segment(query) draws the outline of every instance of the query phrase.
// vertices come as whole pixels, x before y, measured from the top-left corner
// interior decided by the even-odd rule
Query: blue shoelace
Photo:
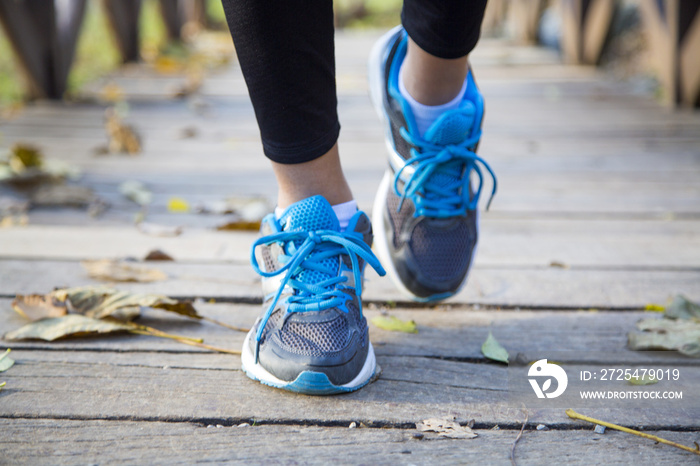
[[[493,179],[493,188],[486,208],[487,211],[496,192],[497,184],[496,176],[488,163],[470,149],[480,140],[481,131],[476,131],[473,136],[458,144],[442,145],[432,143],[410,134],[405,128],[400,128],[400,134],[409,143],[415,147],[410,150],[411,157],[395,175],[393,188],[395,193],[401,198],[397,211],[400,211],[406,198],[410,198],[415,205],[416,211],[414,215],[442,218],[464,215],[466,211],[476,209],[481,194],[484,178],[479,163],[486,169]],[[401,175],[406,168],[415,164],[414,171],[404,185],[402,194],[399,188],[399,182]],[[470,199],[469,181],[472,169],[477,175],[479,180],[477,189],[472,199]],[[452,183],[440,184],[435,182],[432,176],[440,173],[456,179]]]
[[[357,298],[361,299],[362,287],[362,272],[358,259],[362,259],[368,264],[382,277],[385,273],[378,259],[364,241],[362,235],[356,232],[339,232],[331,230],[316,230],[318,231],[280,232],[259,239],[252,245],[251,262],[256,272],[263,277],[270,278],[286,272],[275,295],[258,328],[256,338],[255,362],[258,362],[259,348],[264,329],[280,298],[285,287],[289,286],[295,293],[287,299],[287,312],[304,312],[319,311],[336,307],[348,312],[343,303],[353,297],[337,286],[349,279],[345,276],[337,276],[338,271],[329,269],[322,264],[324,260],[343,254],[348,255],[351,261]],[[286,265],[273,272],[265,272],[261,270],[254,252],[259,245],[268,245],[274,243],[286,243],[286,253],[278,259]],[[329,278],[315,283],[306,283],[298,278],[304,269],[328,275]],[[298,248],[294,242],[302,241]]]

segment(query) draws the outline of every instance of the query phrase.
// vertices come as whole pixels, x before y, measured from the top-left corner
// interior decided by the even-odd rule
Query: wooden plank
[[[482,215],[480,236],[476,264],[480,266],[527,266],[548,267],[553,260],[572,267],[603,268],[607,267],[646,268],[684,267],[697,268],[700,263],[700,239],[696,234],[697,220],[585,220],[524,218],[506,219],[491,219],[487,213]],[[195,228],[185,229],[182,235],[175,237],[157,237],[145,235],[132,226],[57,226],[31,226],[0,229],[0,258],[65,259],[143,257],[152,249],[159,248],[168,251],[179,261],[235,261],[246,265],[249,260],[250,246],[257,237],[257,232],[221,232]],[[172,215],[173,223],[177,224],[177,215]]]
[[[0,419],[0,428],[9,434],[0,439],[0,452],[10,452],[14,462],[40,464],[49,461],[53,464],[73,464],[78,457],[81,462],[108,463],[149,462],[154,461],[172,464],[203,462],[227,463],[234,462],[258,463],[271,461],[283,463],[325,464],[360,458],[370,464],[417,464],[433,462],[438,449],[441,463],[474,463],[509,464],[512,444],[517,434],[512,430],[496,430],[476,429],[479,437],[471,441],[457,440],[440,440],[428,433],[421,441],[413,438],[414,429],[378,428],[349,429],[344,426],[334,427],[257,425],[253,427],[234,427],[227,424],[220,428],[193,423],[136,422],[127,420],[93,421],[38,419]],[[543,464],[555,457],[566,464],[625,463],[632,458],[643,458],[642,463],[669,465],[692,464],[693,458],[688,453],[643,439],[612,431],[599,436],[583,425],[580,431],[540,431],[528,429],[518,443],[515,456],[518,464]],[[697,436],[696,432],[653,431],[649,433],[690,446]]]
[[[6,401],[0,405],[0,417],[91,419],[124,419],[179,422],[215,419],[230,423],[253,419],[266,423],[283,422],[320,424],[329,423],[349,424],[352,420],[383,425],[404,425],[432,417],[453,416],[471,418],[482,424],[515,424],[514,419],[522,419],[522,411],[506,403],[506,368],[493,364],[488,365],[414,358],[379,358],[378,362],[385,367],[381,378],[359,391],[342,397],[309,397],[276,390],[248,379],[240,370],[169,369],[105,364],[108,354],[90,364],[51,362],[19,362],[2,376],[8,382],[0,396]],[[587,410],[591,416],[629,425],[655,428],[670,426],[700,429],[698,408],[633,410],[592,408]],[[563,409],[530,409],[531,422],[569,426],[578,425],[564,414]],[[436,370],[448,383],[428,379],[437,375]]]
[[[371,324],[372,319],[388,308],[368,304],[363,312],[370,321],[370,336],[378,356],[389,358],[415,357],[486,362],[481,352],[481,346],[490,331],[513,356],[522,353],[534,357],[545,357],[552,352],[570,352],[576,355],[576,361],[636,362],[649,360],[647,354],[627,350],[627,333],[633,331],[638,320],[652,317],[656,314],[627,311],[592,311],[501,310],[493,309],[481,310],[461,306],[439,305],[432,308],[392,308],[387,311],[401,320],[414,320],[418,327],[418,334],[385,331]],[[154,353],[153,359],[137,355],[110,356],[108,361],[124,365],[129,359],[151,368],[172,365],[173,361],[164,360],[159,363],[158,353],[170,353],[188,355],[206,351],[166,339],[137,335],[111,335],[97,338],[76,338],[52,342],[32,341],[3,341],[2,346],[14,348],[17,360],[27,354],[21,349],[47,351],[35,357],[40,361],[87,362],[70,355],[92,351]],[[195,321],[162,311],[148,310],[138,322],[166,332],[197,338],[204,338],[206,343],[223,348],[240,349],[245,337],[243,333],[202,321]],[[202,315],[239,327],[250,327],[263,310],[261,305],[195,302],[195,306]],[[27,321],[10,309],[10,300],[2,299],[0,303],[0,313],[3,323],[2,333],[21,327]],[[177,366],[196,368],[201,367],[201,362],[191,362],[183,356]],[[239,368],[239,357],[222,359],[217,355],[219,362],[230,361],[225,367]],[[56,352],[61,358],[46,359],[49,352]],[[668,360],[674,360],[670,353]]]
[[[641,308],[650,303],[664,303],[675,293],[685,293],[689,298],[700,299],[700,267],[689,269],[616,269],[576,267],[565,269],[554,267],[506,267],[475,265],[465,288],[447,302],[517,307],[600,308]],[[151,292],[173,296],[257,300],[262,300],[259,278],[247,263],[230,264],[224,262],[217,264],[148,263],[141,266],[157,268],[170,276],[166,281],[147,284],[141,283],[120,283],[119,288],[142,292]],[[28,261],[4,260],[0,262],[0,296],[12,296],[19,294],[45,293],[56,287],[94,285],[105,283],[90,279],[78,262],[35,260]],[[363,298],[372,301],[410,301],[410,298],[398,292],[390,279],[378,277],[374,272],[367,272]]]

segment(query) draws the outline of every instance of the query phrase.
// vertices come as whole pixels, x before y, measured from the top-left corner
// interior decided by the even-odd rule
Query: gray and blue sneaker
[[[287,208],[278,221],[272,213],[264,219],[261,226],[262,237],[253,244],[251,255],[252,266],[262,277],[265,310],[246,337],[242,351],[242,368],[249,377],[271,386],[295,392],[313,395],[323,395],[347,392],[361,388],[373,378],[377,367],[374,352],[369,339],[367,323],[362,311],[361,295],[364,266],[369,263],[381,276],[385,272],[371,250],[373,235],[369,218],[360,210],[353,216],[344,232],[340,231],[338,219],[329,203],[321,196],[315,196],[296,203]]]
[[[386,127],[386,139],[389,155],[389,165],[375,198],[373,217],[377,239],[377,254],[396,286],[409,297],[424,302],[444,299],[458,292],[465,283],[474,256],[478,235],[478,202],[482,189],[484,170],[493,177],[492,198],[496,190],[495,175],[487,163],[475,153],[480,139],[484,108],[483,100],[470,69],[465,96],[458,109],[447,111],[430,126],[422,138],[419,134],[409,103],[400,95],[398,79],[400,68],[406,54],[408,39],[406,32],[399,26],[382,37],[373,48],[369,64],[370,93],[376,110]]]

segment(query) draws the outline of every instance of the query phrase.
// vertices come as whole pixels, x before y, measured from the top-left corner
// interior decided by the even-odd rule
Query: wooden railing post
[[[68,74],[74,57],[77,40],[85,10],[86,0],[72,0],[68,2],[58,2],[54,0],[23,0],[21,1],[0,1],[0,21],[5,29],[28,82],[28,95],[32,98],[42,98],[61,99],[66,89]]]
[[[141,0],[103,0],[104,8],[123,62],[135,62],[140,59],[139,20],[141,5]]]
[[[562,50],[568,62],[597,65],[600,60],[604,45],[609,33],[615,7],[615,0],[561,0],[562,24]]]
[[[664,90],[664,100],[671,105],[681,104],[690,107],[700,107],[700,3],[696,0],[643,0],[642,5],[643,16],[651,50],[651,57]]]
[[[165,24],[169,39],[172,40],[180,40],[182,37],[182,28],[187,20],[187,9],[186,0],[160,0],[161,13]]]
[[[511,0],[510,4],[509,13],[510,19],[513,25],[515,37],[520,43],[536,43],[539,24],[545,4],[544,0]]]

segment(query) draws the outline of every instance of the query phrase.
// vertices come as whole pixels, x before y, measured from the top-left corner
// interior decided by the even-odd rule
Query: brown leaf
[[[45,296],[33,294],[35,295],[17,295],[15,299],[12,303],[12,308],[22,316],[32,321],[35,321],[47,318],[59,317],[67,314],[67,310],[65,306],[58,302],[50,295]]]
[[[120,261],[104,259],[106,260],[85,260],[80,263],[87,271],[90,277],[97,280],[123,282],[134,282],[145,283],[164,280],[168,278],[166,274],[160,270],[156,269],[134,266]]]
[[[72,314],[65,316],[45,319],[28,324],[14,331],[7,333],[3,338],[11,340],[38,339],[48,341],[53,341],[60,338],[68,336],[78,336],[97,333],[108,333],[130,331],[131,327],[123,323],[101,320],[88,317],[81,315]]]
[[[170,255],[160,250],[156,249],[151,251],[145,256],[144,261],[175,261]]]
[[[197,137],[199,133],[199,131],[196,127],[192,126],[189,126],[182,128],[179,133],[180,140],[181,139],[192,139]]]
[[[132,155],[137,154],[141,152],[141,138],[133,126],[124,124],[114,109],[107,109],[106,114],[105,128],[109,141],[108,146],[110,153],[126,153]]]
[[[149,307],[173,312],[197,319],[201,318],[190,302],[180,301],[161,295],[134,293],[117,290],[101,286],[88,286],[75,288],[57,290],[52,293],[59,301],[66,301],[71,311],[97,318],[112,317],[122,320],[130,320],[138,316],[140,309]]]
[[[74,178],[79,174],[77,170],[59,161],[44,160],[43,155],[39,149],[31,145],[20,143],[17,143],[6,156],[0,158],[0,181],[5,181],[16,185],[25,186],[53,179],[62,179],[67,177]]]
[[[242,230],[247,231],[256,231],[260,229],[260,221],[252,221],[234,220],[218,226],[217,225],[216,230],[221,231],[238,231]]]

